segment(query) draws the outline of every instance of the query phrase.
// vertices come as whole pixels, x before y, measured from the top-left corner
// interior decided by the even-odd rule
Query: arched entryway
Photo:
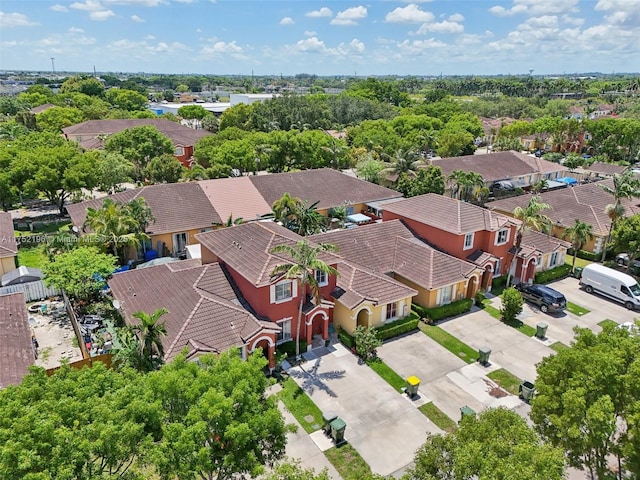
[[[469,278],[467,286],[467,293],[466,297],[469,298],[474,298],[475,295],[479,288],[479,281],[478,277],[474,276],[473,276]]]
[[[485,270],[482,277],[481,288],[486,291],[489,291],[491,284],[493,276],[493,268],[491,264],[487,264],[485,267]]]
[[[324,341],[328,339],[328,327],[329,317],[327,313],[323,311],[317,312],[305,322],[306,328],[306,339],[308,345],[312,345],[313,348],[324,345]]]
[[[537,263],[537,258],[534,257],[529,260],[525,273],[522,278],[522,281],[526,283],[533,280],[535,276]]]
[[[356,326],[362,326],[366,328],[369,328],[370,324],[370,314],[368,309],[364,308],[358,312],[357,317]]]
[[[248,349],[249,354],[253,353],[256,349],[261,348],[262,350],[262,355],[269,361],[268,365],[269,369],[273,369],[275,366],[275,340],[267,336],[262,336],[257,339],[253,341],[252,345]]]

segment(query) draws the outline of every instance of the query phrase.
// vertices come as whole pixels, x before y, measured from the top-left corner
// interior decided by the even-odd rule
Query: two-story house
[[[507,273],[511,255],[509,251],[513,246],[519,221],[510,217],[461,201],[432,193],[387,204],[383,213],[383,221],[399,219],[416,235],[437,248],[453,256],[475,264],[485,269],[480,288],[489,289],[493,278]]]

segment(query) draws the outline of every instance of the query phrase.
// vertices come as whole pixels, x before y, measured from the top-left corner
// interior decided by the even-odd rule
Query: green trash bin
[[[331,435],[333,439],[335,444],[337,445],[345,441],[344,437],[344,433],[346,428],[346,423],[342,418],[336,417],[330,424],[331,431]]]
[[[323,412],[322,416],[323,420],[323,425],[322,430],[326,433],[324,434],[330,435],[331,431],[331,427],[330,426],[331,422],[337,418],[338,418],[338,414],[332,411],[326,411],[328,412]]]
[[[520,396],[524,401],[528,403],[534,395],[535,388],[533,383],[525,380],[520,384],[519,388]]]
[[[478,353],[479,353],[478,360],[479,363],[485,366],[489,364],[489,358],[491,353],[491,349],[488,347],[484,346],[479,348]]]
[[[475,417],[476,413],[473,409],[468,406],[465,406],[460,408],[461,417],[460,422],[466,417]]]
[[[536,325],[536,335],[535,333],[536,338],[541,339],[545,339],[548,326],[545,322],[541,322]]]
[[[571,275],[575,278],[579,279],[582,277],[583,269],[582,267],[576,267]]]

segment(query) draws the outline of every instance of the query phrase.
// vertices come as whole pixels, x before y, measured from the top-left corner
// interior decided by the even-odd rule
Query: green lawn
[[[60,221],[43,224],[36,222],[37,226],[32,230],[16,230],[15,232],[16,236],[22,236],[35,234],[69,232],[71,227],[71,220],[60,220]]]
[[[42,246],[35,247],[25,247],[19,248],[18,253],[18,260],[19,266],[23,266],[35,268],[40,268],[49,262],[48,258]]]
[[[593,262],[579,258],[576,258],[575,267],[578,267],[583,268]],[[573,260],[573,256],[572,256],[568,254],[566,256],[565,263],[569,265],[572,265]]]
[[[456,422],[449,417],[436,406],[431,401],[418,407],[419,411],[432,421],[438,427],[446,432],[452,433],[457,427]]]
[[[567,310],[575,315],[580,316],[584,315],[590,312],[590,310],[568,301],[567,304],[566,308]]]
[[[396,390],[401,393],[403,388],[406,386],[406,380],[393,370],[380,359],[377,359],[366,363],[377,373],[377,374]]]
[[[494,307],[491,305],[491,301],[488,299],[486,299],[482,301],[483,306],[483,310],[485,311],[494,318],[501,320],[501,314],[499,309]]]
[[[548,347],[557,352],[568,349],[570,347],[561,342],[557,341],[550,345]]]
[[[613,326],[615,327],[620,324],[610,319],[606,319],[602,321],[597,324],[603,328],[603,329],[608,326]]]
[[[521,383],[520,379],[508,371],[502,368],[486,374],[488,375],[486,376],[492,380],[502,388],[513,395],[519,395],[519,387]]]
[[[465,344],[438,326],[425,325],[420,322],[419,327],[421,331],[455,355],[469,364],[475,362],[478,356],[478,351]]]
[[[516,329],[522,333],[530,337],[535,335],[536,329],[525,324],[518,320],[513,321],[515,322],[502,322]],[[502,321],[502,317],[501,313],[499,309],[492,306],[489,299],[485,299],[483,302],[483,310],[485,311],[494,318]]]
[[[360,480],[369,478],[373,475],[369,466],[355,449],[350,444],[346,443],[338,447],[333,447],[324,452],[326,457],[333,465],[344,480]]]
[[[283,390],[278,393],[278,398],[284,403],[286,407],[301,425],[307,433],[311,433],[319,429],[322,425],[322,413],[319,409],[308,396],[297,384],[293,379],[289,378],[282,383]],[[312,417],[312,421],[306,421],[308,416]]]

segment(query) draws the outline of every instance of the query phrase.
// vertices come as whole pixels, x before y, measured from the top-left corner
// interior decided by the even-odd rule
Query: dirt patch
[[[509,395],[508,392],[503,389],[492,382],[486,379],[483,379],[488,388],[487,389],[487,393],[491,396],[495,398],[503,398]]]
[[[64,360],[72,362],[82,359],[82,355],[69,318],[65,315],[57,318],[39,313],[29,312],[29,322],[38,344],[39,355],[34,364],[47,369],[60,366]]]

